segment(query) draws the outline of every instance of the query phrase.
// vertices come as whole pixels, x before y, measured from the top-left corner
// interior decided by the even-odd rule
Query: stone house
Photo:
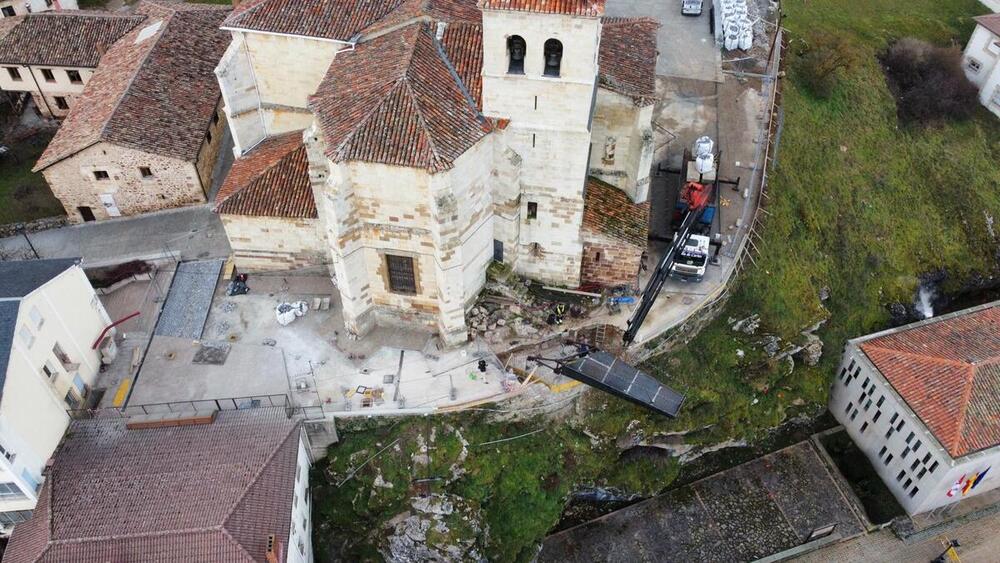
[[[217,195],[215,210],[220,216],[230,241],[235,261],[241,269],[253,271],[276,270],[288,270],[325,264],[329,253],[324,230],[320,225],[308,173],[308,161],[302,131],[294,131],[265,139],[235,162]]]
[[[31,94],[38,109],[45,117],[64,118],[89,81],[98,65],[102,54],[123,35],[133,29],[143,20],[142,16],[126,16],[110,13],[70,11],[27,15],[10,18],[5,31],[0,33],[0,89],[13,92],[27,92]]]
[[[0,0],[0,18],[7,18],[25,14],[67,10],[78,10],[78,0]]]
[[[926,512],[1000,487],[1000,404],[997,391],[1000,380],[1000,301],[851,340],[846,345],[840,370],[830,389],[829,409],[867,458],[902,507],[911,515]]]
[[[282,408],[253,408],[240,410],[102,417],[74,421],[52,462],[32,518],[16,527],[2,559],[6,562],[51,561],[94,563],[139,561],[154,562],[308,563],[313,561],[311,537],[310,443],[301,421]]]
[[[638,289],[641,259],[647,245],[650,205],[648,201],[637,204],[624,192],[612,185],[591,176],[587,182],[582,234],[583,238],[583,249],[581,277],[584,286],[591,288],[625,286]]]
[[[206,202],[213,171],[226,126],[212,69],[227,46],[227,36],[217,28],[229,11],[218,6],[143,0],[134,12],[146,17],[143,23],[119,39],[102,58],[100,64],[33,170],[41,171],[72,222],[99,220]]]
[[[112,323],[76,258],[44,260],[0,262],[0,455],[0,528],[5,536],[14,525],[27,519],[37,503],[46,465],[71,422],[66,410],[86,407],[102,363],[102,350],[114,333],[104,331]]]
[[[302,129],[316,211],[329,248],[326,260],[337,281],[348,329],[362,334],[378,323],[416,323],[436,329],[447,344],[466,340],[465,314],[484,285],[486,268],[493,259],[506,263],[519,273],[549,283],[572,287],[580,286],[584,252],[584,219],[588,175],[599,175],[635,205],[647,198],[652,153],[651,110],[655,98],[656,24],[646,19],[602,20],[604,1],[535,2],[528,0],[439,0],[387,3],[321,1],[307,6],[287,0],[262,0],[240,4],[223,24],[233,40],[216,69],[239,163],[261,140]],[[638,272],[638,252],[628,252]]]
[[[967,44],[963,54],[963,68],[967,77],[980,89],[980,103],[996,115],[1000,117],[1000,52],[1000,14],[989,14],[974,18],[977,24]]]

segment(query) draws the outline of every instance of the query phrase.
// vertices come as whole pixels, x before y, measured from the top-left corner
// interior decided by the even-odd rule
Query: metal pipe
[[[101,341],[108,332],[113,328],[127,321],[140,315],[140,311],[136,311],[120,319],[105,327],[97,338],[92,345],[92,350],[96,350]]]

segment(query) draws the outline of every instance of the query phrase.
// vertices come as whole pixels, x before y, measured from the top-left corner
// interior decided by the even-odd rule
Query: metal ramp
[[[201,339],[204,326],[208,316],[224,260],[186,261],[178,264],[155,330],[155,335],[185,338],[196,340]]]

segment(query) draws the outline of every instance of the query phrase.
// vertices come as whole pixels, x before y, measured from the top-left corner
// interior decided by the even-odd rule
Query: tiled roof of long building
[[[1000,301],[986,307],[936,320],[864,341],[859,347],[942,445],[955,458],[1000,444]]]
[[[360,35],[380,31],[421,16],[427,16],[436,20],[455,22],[459,21],[478,22],[481,16],[473,0],[251,0],[240,5],[224,22],[224,27],[313,37],[348,42]]]
[[[353,51],[339,54],[309,104],[325,137],[327,157],[336,162],[353,160],[422,168],[435,172],[451,168],[453,161],[488,133],[490,124],[482,119],[463,89],[464,85],[452,73],[450,57],[442,54],[429,24],[415,23],[361,44]],[[466,75],[470,74],[476,63],[464,64]],[[455,58],[470,62],[475,56],[470,54]],[[466,48],[476,48],[475,41],[469,41]]]
[[[41,170],[94,144],[102,141],[195,163],[221,94],[214,69],[230,41],[230,35],[218,28],[228,11],[226,7],[168,2],[163,0],[143,0],[136,11],[147,16],[145,23],[123,37],[107,52],[90,81],[36,165],[35,170]]]
[[[557,14],[592,17],[598,17],[604,14],[606,0],[481,0],[480,7],[485,10],[499,10]]]
[[[650,206],[649,201],[639,204],[634,203],[625,192],[612,185],[593,177],[588,177],[586,185],[584,207],[583,230],[603,235],[644,249],[647,243]]]
[[[17,525],[4,556],[4,561],[99,563],[110,561],[140,561],[153,563],[181,561],[245,562],[264,561],[268,534],[274,534],[287,550],[288,546],[299,443],[299,422],[289,418],[284,409],[258,408],[220,412],[212,424],[140,429],[126,427],[127,420],[117,417],[75,421],[70,427],[42,488],[31,520]]]
[[[215,211],[220,214],[296,218],[314,218],[318,216],[308,174],[308,159],[302,137],[302,131],[295,131],[266,139],[251,151],[235,160],[217,196]]]
[[[598,79],[601,86],[631,98],[637,105],[644,106],[653,104],[657,100],[655,78],[658,53],[656,33],[661,24],[649,18],[605,18],[603,22],[599,56],[600,75]]]
[[[43,65],[90,68],[96,68],[102,55],[122,36],[142,22],[143,16],[127,16],[105,12],[70,11],[64,12],[31,14],[10,18],[10,30],[5,34],[0,33],[0,64]]]

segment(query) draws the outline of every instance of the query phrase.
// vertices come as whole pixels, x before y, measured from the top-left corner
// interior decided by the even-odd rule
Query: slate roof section
[[[295,131],[266,139],[250,152],[236,159],[216,198],[215,213],[237,215],[292,218],[318,218],[315,202],[308,175],[308,158],[301,131]]]
[[[908,326],[862,342],[859,347],[911,409],[923,422],[938,441],[955,458],[1000,445],[1000,301],[986,306]]]
[[[464,85],[452,74],[453,66],[448,56],[442,56],[431,25],[418,22],[360,44],[354,50],[338,54],[309,105],[325,138],[327,156],[335,162],[358,161],[424,168],[433,173],[452,168],[454,160],[486,135],[490,129],[490,123],[482,118],[463,90]]]
[[[61,66],[70,67],[96,68],[102,55],[120,38],[142,22],[143,16],[129,16],[104,12],[68,11],[61,12],[30,14],[13,18],[19,20],[7,34],[0,39],[0,63],[8,64]]]
[[[71,267],[80,263],[80,258],[10,261],[0,262],[0,299],[21,298],[26,296]]]
[[[20,305],[19,300],[2,300],[0,303],[0,396],[2,396],[7,372],[7,370],[16,330],[16,326]]]
[[[582,227],[584,231],[607,236],[624,243],[643,248],[647,246],[650,205],[648,201],[641,204],[635,204],[626,193],[614,186],[593,177],[588,177],[585,191],[584,206],[584,215]]]
[[[599,83],[602,87],[629,97],[639,106],[653,105],[657,101],[655,78],[655,69],[658,55],[656,34],[660,24],[651,18],[604,18],[603,22],[599,56]]]
[[[196,161],[221,95],[214,69],[231,40],[230,35],[218,28],[228,12],[229,7],[143,0],[136,11],[147,16],[143,24],[121,38],[106,54],[83,92],[34,168],[37,172],[101,141],[189,162]]]
[[[981,25],[994,34],[1000,37],[1000,14],[996,13],[988,14],[975,17],[974,20],[980,25]]]
[[[167,562],[186,561],[248,562],[264,560],[267,534],[275,534],[287,550],[299,443],[299,424],[281,409],[261,408],[220,412],[213,424],[129,430],[121,417],[74,421],[47,477],[31,520],[17,526],[5,553],[4,561],[72,561],[80,563],[119,561]]]
[[[265,32],[298,35],[348,42],[360,35],[376,32],[423,15],[442,21],[480,21],[480,15],[473,0],[309,0],[252,0],[242,4],[223,23],[223,27]]]
[[[598,17],[604,15],[606,0],[481,0],[479,5],[484,10],[501,10],[556,14],[591,17]]]

